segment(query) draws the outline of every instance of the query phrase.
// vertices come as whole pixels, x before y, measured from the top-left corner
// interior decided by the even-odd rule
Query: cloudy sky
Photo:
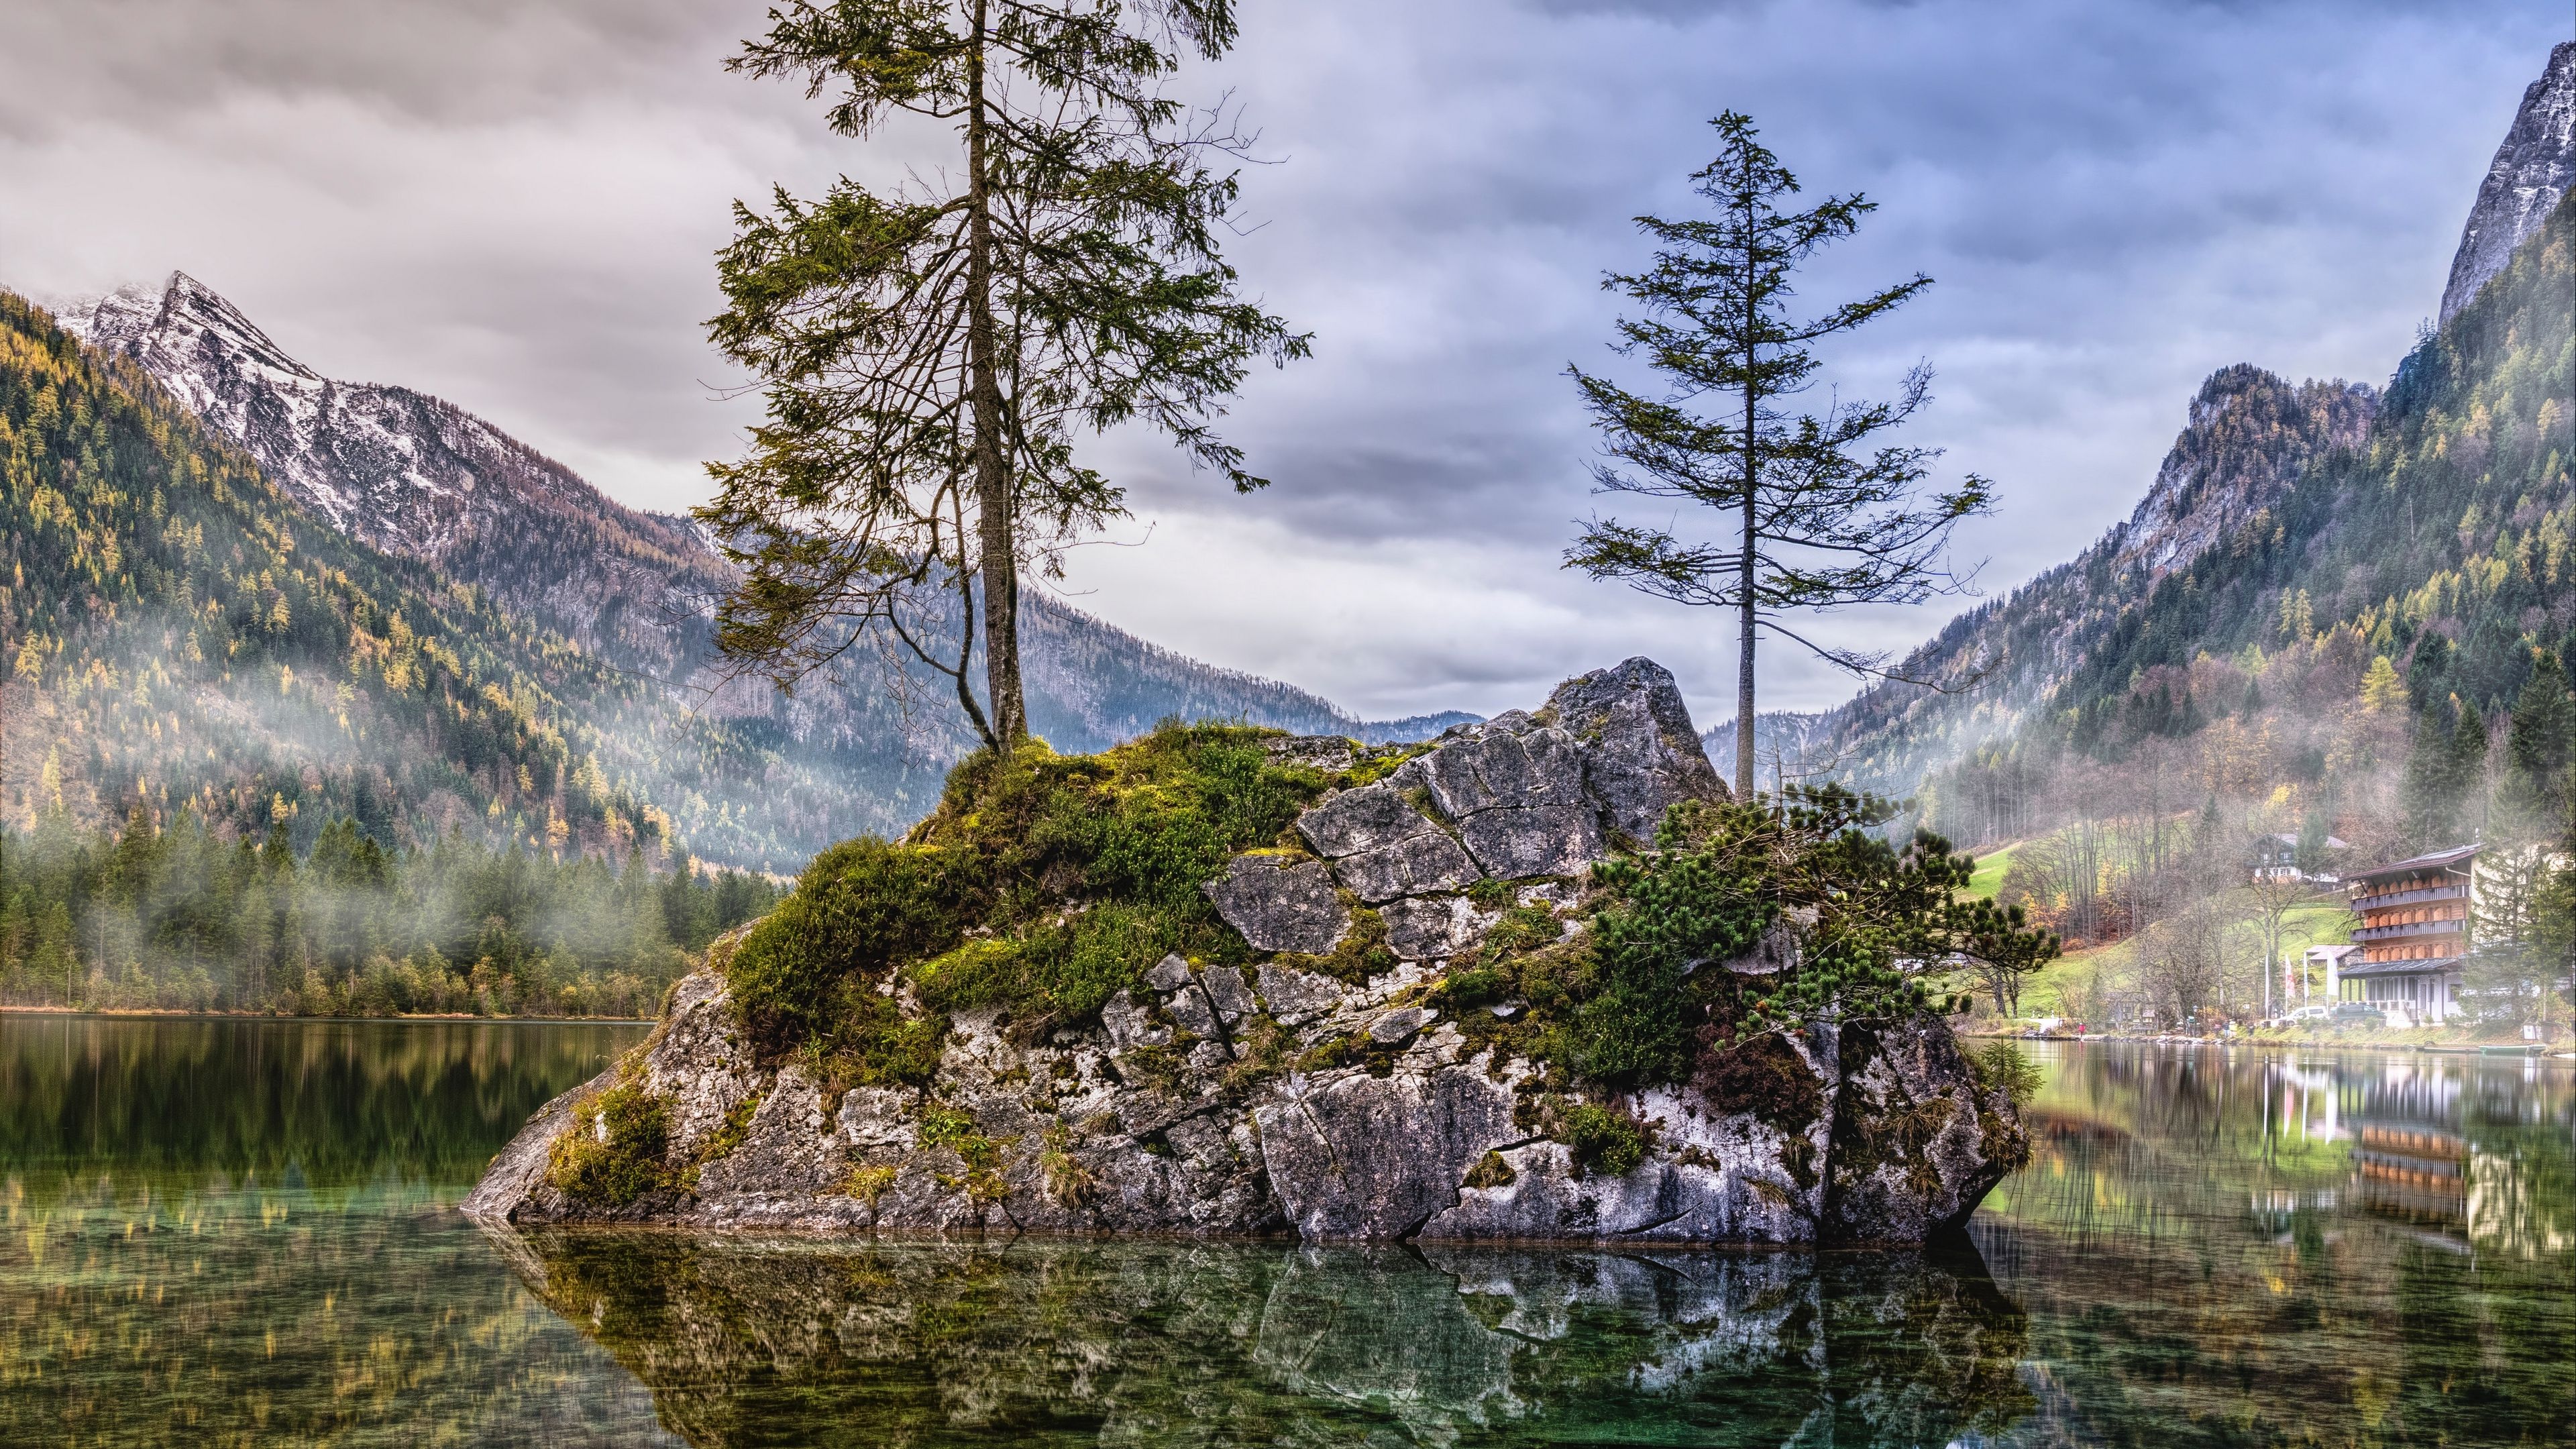
[[[1598,363],[1616,307],[1597,279],[1642,257],[1629,217],[1682,211],[1716,111],[1747,110],[1811,191],[1866,192],[1882,210],[1807,277],[1820,302],[1925,270],[1933,292],[1830,355],[1837,382],[1866,396],[1923,358],[1938,371],[1937,401],[1913,434],[2001,485],[2000,511],[1960,535],[1990,594],[2065,558],[2134,506],[2203,375],[2242,359],[2291,375],[2383,380],[2437,299],[2465,212],[2522,90],[2572,25],[2566,0],[1245,0],[1239,51],[1183,78],[1191,94],[1231,93],[1263,136],[1234,259],[1271,308],[1316,335],[1313,360],[1253,378],[1228,425],[1275,487],[1245,500],[1143,439],[1103,439],[1094,455],[1132,490],[1136,521],[1074,561],[1074,603],[1198,658],[1303,683],[1369,715],[1530,704],[1563,675],[1642,651],[1667,662],[1713,719],[1735,672],[1721,621],[1558,571],[1594,449],[1562,369]],[[0,62],[0,284],[52,301],[185,269],[227,295],[317,371],[426,389],[483,414],[633,505],[676,510],[705,495],[701,461],[730,454],[751,404],[716,396],[731,378],[702,339],[730,200],[940,159],[932,138],[836,139],[792,89],[725,75],[718,62],[761,18],[761,0],[13,0]],[[1765,706],[1820,707],[1849,693],[1849,681],[1780,650],[1763,656]],[[1908,647],[1961,603],[1827,623],[1836,641]]]

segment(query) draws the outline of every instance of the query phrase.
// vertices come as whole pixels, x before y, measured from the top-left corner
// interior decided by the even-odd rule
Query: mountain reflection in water
[[[2576,1445],[2576,1077],[2563,1064],[2400,1055],[2295,1055],[2101,1045],[2036,1050],[2050,1080],[2032,1107],[2036,1160],[1995,1194],[1964,1239],[1921,1252],[1770,1254],[1034,1242],[938,1245],[565,1231],[495,1239],[524,1282],[650,1389],[663,1424],[695,1444],[1508,1444],[1554,1442],[1743,1445]]]
[[[2113,1045],[2042,1049],[2033,1162],[1990,1197],[1965,1240],[1924,1252],[1801,1254],[1308,1249],[1273,1243],[763,1241],[647,1232],[486,1236],[453,1210],[476,1174],[538,1103],[598,1071],[640,1026],[107,1020],[0,1015],[0,1444],[661,1445],[1508,1445],[1542,1443],[1821,1446],[2576,1446],[2576,1071],[2569,1064],[2392,1054],[2291,1054]]]
[[[1738,1255],[1014,1241],[998,1245],[854,1244],[589,1231],[498,1237],[531,1285],[652,1389],[664,1423],[696,1444],[1279,1444],[1592,1442],[1726,1444],[1936,1444],[2001,1430],[2036,1407],[2016,1372],[2027,1326],[1966,1243],[1930,1253]]]

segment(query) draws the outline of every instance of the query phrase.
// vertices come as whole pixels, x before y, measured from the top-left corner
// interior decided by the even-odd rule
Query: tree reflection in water
[[[496,1238],[528,1283],[651,1388],[665,1425],[697,1444],[1408,1444],[1590,1442],[1780,1445],[1940,1444],[1997,1432],[2036,1407],[2016,1373],[2027,1325],[1964,1242],[1933,1253],[1734,1255],[1016,1241],[988,1246],[760,1241],[594,1230]]]
[[[2044,1051],[2035,1161],[1990,1198],[1966,1242],[1930,1252],[1747,1255],[1016,1242],[981,1246],[726,1241],[669,1234],[561,1234],[502,1242],[520,1277],[650,1389],[664,1424],[695,1443],[1474,1445],[1555,1442],[1743,1445],[2576,1446],[2576,1073],[2559,1064],[2382,1054],[2294,1054],[2096,1045]]]
[[[2032,1314],[2029,1379],[2043,1406],[2016,1441],[2188,1446],[2274,1443],[2576,1446],[2576,1075],[2563,1064],[2389,1053],[2282,1053],[2094,1045],[2049,1051],[2050,1082],[2032,1109],[2035,1160],[1991,1197],[1971,1228],[1999,1280]]]

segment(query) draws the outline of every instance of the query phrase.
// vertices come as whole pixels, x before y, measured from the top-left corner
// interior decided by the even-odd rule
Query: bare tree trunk
[[[969,190],[968,360],[974,423],[974,460],[987,661],[987,692],[995,735],[1005,748],[1028,735],[1016,627],[1016,557],[1008,450],[995,351],[991,218],[987,181],[984,51],[987,35],[987,0],[976,0],[973,13],[974,39],[968,55],[970,97],[968,114]]]
[[[1757,391],[1749,377],[1744,388],[1742,514],[1742,532],[1739,579],[1739,695],[1737,713],[1738,732],[1735,789],[1739,802],[1751,802],[1755,789],[1755,727],[1756,709],[1755,660],[1757,615],[1755,587],[1757,556],[1755,493],[1759,475],[1755,436],[1757,417]],[[1750,305],[1748,301],[1747,337],[1751,334]]]

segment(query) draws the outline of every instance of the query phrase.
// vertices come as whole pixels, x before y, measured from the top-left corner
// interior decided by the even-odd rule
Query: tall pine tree
[[[988,743],[1007,745],[1027,733],[1016,622],[1021,567],[1055,568],[1062,544],[1123,512],[1121,489],[1075,457],[1078,434],[1142,420],[1244,491],[1263,486],[1212,427],[1254,360],[1304,356],[1307,340],[1242,297],[1217,244],[1236,207],[1240,139],[1212,117],[1193,118],[1163,87],[1186,55],[1214,61],[1237,39],[1233,0],[789,0],[728,67],[831,96],[830,127],[864,139],[901,114],[945,131],[953,150],[900,186],[871,188],[844,177],[816,202],[778,192],[767,211],[736,205],[737,238],[718,258],[728,309],[710,323],[712,338],[765,388],[769,410],[745,459],[711,468],[721,490],[700,512],[748,574],[719,608],[720,647],[786,686],[858,647],[907,657],[952,679],[960,708]],[[978,613],[985,636],[985,701],[979,705],[969,680]],[[928,631],[958,628],[946,645]]]
[[[1598,491],[1696,503],[1721,515],[1712,537],[1685,537],[1664,525],[1595,518],[1564,558],[1566,566],[1679,602],[1734,610],[1739,644],[1736,792],[1750,799],[1755,775],[1755,663],[1758,633],[1767,629],[1855,672],[1877,672],[1885,657],[1825,646],[1790,629],[1785,616],[1861,603],[1912,603],[1956,585],[1944,559],[1955,522],[1988,509],[1989,483],[1972,474],[1955,490],[1919,497],[1935,449],[1867,445],[1908,418],[1928,400],[1929,370],[1910,372],[1893,402],[1835,402],[1819,413],[1794,411],[1787,401],[1811,387],[1821,366],[1813,345],[1881,317],[1932,284],[1923,274],[1803,321],[1789,314],[1793,273],[1822,246],[1851,235],[1874,204],[1860,196],[1830,197],[1804,212],[1778,210],[1800,185],[1760,141],[1750,118],[1731,110],[1717,118],[1719,155],[1691,178],[1714,214],[1704,219],[1637,218],[1637,227],[1658,245],[1648,270],[1604,278],[1642,310],[1618,323],[1617,353],[1643,357],[1666,381],[1660,397],[1636,393],[1606,377],[1570,367],[1609,457],[1592,469]],[[1704,399],[1726,400],[1723,410],[1698,411]]]

